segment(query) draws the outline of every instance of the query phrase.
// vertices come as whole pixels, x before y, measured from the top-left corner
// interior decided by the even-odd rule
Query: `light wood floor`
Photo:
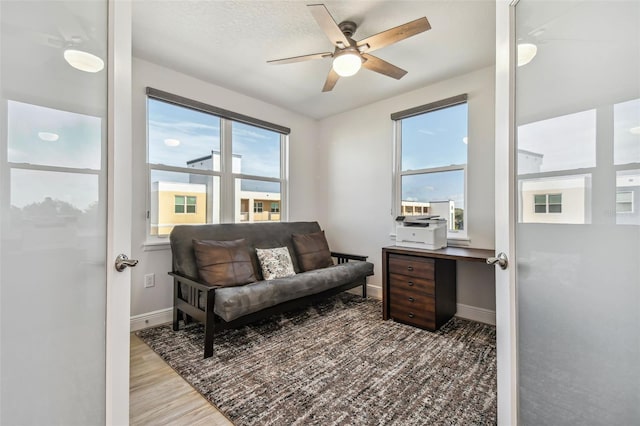
[[[158,425],[173,425],[178,426],[187,425],[230,426],[234,425],[185,381],[140,339],[132,333],[131,338],[130,367],[130,425]]]

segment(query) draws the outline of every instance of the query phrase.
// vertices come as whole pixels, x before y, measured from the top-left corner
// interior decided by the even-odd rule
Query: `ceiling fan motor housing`
[[[353,35],[355,32],[357,28],[357,24],[351,21],[342,21],[338,26],[339,28],[346,37],[350,39]]]

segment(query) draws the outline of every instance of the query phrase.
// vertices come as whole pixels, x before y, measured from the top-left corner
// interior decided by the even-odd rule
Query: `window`
[[[272,202],[271,205],[270,212],[273,213],[279,213],[280,211],[279,203],[275,202]]]
[[[286,196],[286,148],[288,128],[218,108],[147,87],[147,124],[149,183],[149,235],[162,237],[167,236],[176,224],[190,224],[248,222],[256,220],[280,221],[281,215],[256,216],[250,213],[250,202],[256,199],[278,200],[278,208]],[[263,209],[263,202],[255,202],[253,211],[261,213]]]
[[[535,213],[562,213],[562,194],[534,194],[534,209]]]
[[[634,213],[633,198],[633,191],[618,191],[616,194],[616,213]]]
[[[448,238],[458,238],[463,239],[467,237],[466,221],[467,213],[465,207],[468,128],[468,118],[467,95],[460,95],[455,97],[392,114],[391,118],[395,123],[396,163],[395,167],[394,202],[396,213],[405,215],[418,214],[436,215],[448,221]]]
[[[10,218],[25,226],[33,226],[40,234],[39,244],[45,241],[57,229],[70,227],[76,230],[88,230],[94,232],[105,223],[104,210],[104,159],[106,155],[106,139],[103,120],[99,117],[8,99],[6,103],[6,158],[8,169],[7,180],[2,182],[9,194],[6,201],[10,206]]]
[[[197,197],[192,196],[175,195],[175,202],[174,213],[180,213],[195,214],[196,212]]]

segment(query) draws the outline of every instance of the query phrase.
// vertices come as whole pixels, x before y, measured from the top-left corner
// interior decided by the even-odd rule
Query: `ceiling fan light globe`
[[[333,68],[336,73],[342,77],[346,77],[354,75],[359,71],[362,65],[362,60],[361,56],[354,52],[346,52],[336,56],[333,61]]]
[[[95,73],[101,71],[104,67],[104,61],[97,56],[84,51],[73,49],[66,49],[64,52],[64,58],[72,67],[85,72]]]
[[[537,45],[530,43],[521,43],[517,45],[517,66],[519,67],[527,64],[536,56],[537,52]]]

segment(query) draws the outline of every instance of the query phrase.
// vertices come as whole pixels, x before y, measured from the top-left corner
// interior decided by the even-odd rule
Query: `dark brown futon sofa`
[[[317,222],[267,222],[255,223],[192,225],[175,226],[170,235],[172,253],[174,288],[173,330],[178,330],[181,317],[187,322],[193,319],[203,323],[205,327],[204,358],[213,356],[214,331],[222,329],[241,326],[261,318],[301,306],[319,298],[323,298],[362,285],[362,295],[366,297],[367,276],[373,275],[373,265],[362,256],[330,252],[324,233]]]

